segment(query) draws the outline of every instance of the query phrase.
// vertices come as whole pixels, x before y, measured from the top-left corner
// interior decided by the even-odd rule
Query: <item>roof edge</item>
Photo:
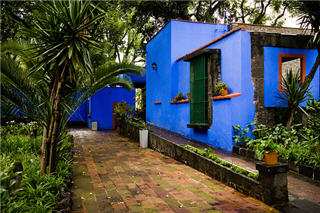
[[[191,52],[177,59],[176,62],[177,62],[192,54],[193,54],[198,51],[205,48],[218,41],[230,35],[239,30],[246,31],[246,29],[243,25],[233,29],[217,38],[210,42]]]

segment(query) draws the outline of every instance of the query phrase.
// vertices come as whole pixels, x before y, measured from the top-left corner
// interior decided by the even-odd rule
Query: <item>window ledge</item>
[[[238,97],[242,95],[241,93],[231,93],[233,94],[229,94],[224,96],[216,96],[212,97],[212,100],[219,100],[230,99],[236,97]]]
[[[156,101],[158,102],[154,102],[154,104],[162,104],[162,102],[160,101]]]
[[[189,103],[189,99],[184,99],[186,100],[174,101],[176,102],[172,101],[171,100],[170,104],[178,104],[185,103]]]
[[[187,127],[190,128],[200,129],[204,130],[209,129],[209,125],[206,123],[195,123],[193,124],[187,124]]]

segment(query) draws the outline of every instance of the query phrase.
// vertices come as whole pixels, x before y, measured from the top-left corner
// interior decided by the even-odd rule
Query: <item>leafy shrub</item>
[[[34,137],[38,136],[42,134],[43,127],[39,124],[35,122],[23,123],[17,123],[13,120],[14,121],[7,122],[2,126],[0,127],[0,131],[2,136],[5,136],[9,134],[16,135],[23,135],[34,136]]]
[[[12,135],[10,134],[14,127],[12,126],[9,131],[4,131],[8,134],[2,135],[1,142],[1,146],[0,165],[1,169],[0,176],[1,184],[0,188],[1,204],[1,208],[3,212],[51,212],[55,207],[59,197],[59,189],[64,185],[63,180],[71,175],[72,161],[72,157],[70,153],[73,144],[69,142],[69,136],[65,136],[59,144],[58,153],[57,170],[57,174],[47,174],[40,176],[39,173],[39,157],[38,153],[40,149],[42,137],[40,136],[34,138],[23,135]],[[13,191],[9,188],[16,182],[14,178],[19,172],[22,176],[21,187]],[[23,171],[14,173],[13,170],[13,166],[15,162],[21,162],[23,167]],[[23,130],[16,129],[20,132],[23,132]]]
[[[308,128],[313,131],[314,131],[314,134],[320,135],[320,100],[318,100],[318,101],[312,98],[309,98],[307,103],[306,110],[309,116],[308,121]]]
[[[267,151],[271,148],[279,152],[279,156],[285,159],[293,162],[297,164],[303,164],[312,166],[320,168],[320,149],[319,140],[320,135],[314,129],[306,128],[301,128],[301,124],[292,125],[290,130],[281,124],[279,124],[273,127],[268,127],[262,124],[256,124],[252,132],[253,137],[248,137],[249,133],[249,129],[251,126],[248,125],[248,128],[243,129],[239,126],[234,126],[235,132],[237,135],[234,136],[235,143],[237,144],[241,143],[241,145],[254,149],[259,159],[263,159],[263,151]]]

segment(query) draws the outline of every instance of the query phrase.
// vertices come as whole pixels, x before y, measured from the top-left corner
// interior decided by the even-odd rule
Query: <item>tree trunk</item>
[[[293,123],[294,119],[295,110],[293,109],[291,109],[290,112],[290,116],[286,126],[287,130],[291,130],[290,129]]]
[[[53,101],[53,109],[49,124],[48,126],[44,128],[42,143],[40,157],[40,174],[49,173],[53,172],[55,168],[56,148],[56,142],[60,124],[60,112],[61,94],[64,82],[64,73],[66,66],[66,64],[61,74],[60,74],[58,69],[56,70],[54,82],[52,89],[51,89],[49,101],[51,104]]]
[[[50,150],[50,140],[52,132],[52,128],[54,121],[54,116],[52,113],[50,121],[47,125],[43,130],[43,134],[41,150],[40,155],[40,173],[42,176],[45,172],[46,174],[47,169]],[[57,85],[57,81],[55,79],[55,81],[52,88],[50,92],[49,104],[51,104],[54,99]],[[58,73],[56,73],[56,78],[58,75]],[[48,116],[50,116],[49,113],[48,111]]]
[[[306,91],[314,77],[315,74],[319,66],[320,62],[320,48],[316,49],[318,50],[318,54],[315,62],[310,72],[306,77],[304,81],[301,86],[301,88],[305,90]]]
[[[49,164],[48,171],[49,173],[54,172],[55,168],[56,160],[56,153],[57,143],[59,138],[59,134],[61,117],[60,107],[61,99],[61,94],[64,82],[63,77],[62,77],[58,83],[55,100],[54,107],[54,111],[53,113],[55,118],[54,120],[52,134],[50,148]]]

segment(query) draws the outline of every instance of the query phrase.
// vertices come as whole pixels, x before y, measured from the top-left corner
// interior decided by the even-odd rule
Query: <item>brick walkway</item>
[[[75,138],[75,149],[73,173],[73,212],[159,212],[272,212],[274,209],[253,198],[246,196],[199,172],[187,166],[150,149],[141,149],[138,144],[130,142],[125,138],[119,136],[113,131],[93,131],[86,129],[72,129],[71,132]]]

